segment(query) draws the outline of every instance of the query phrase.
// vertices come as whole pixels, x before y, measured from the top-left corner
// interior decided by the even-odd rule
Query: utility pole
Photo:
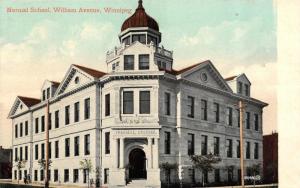
[[[243,128],[244,126],[243,117],[245,105],[243,101],[241,99],[239,102],[239,106],[240,120],[239,118],[240,124],[240,159],[241,175],[241,184],[242,188],[244,188],[244,150],[243,133]]]
[[[46,111],[46,152],[45,169],[45,175],[46,173],[45,180],[45,188],[48,188],[49,186],[49,177],[48,179],[49,175],[49,125],[50,121],[49,116],[49,100],[47,100]]]

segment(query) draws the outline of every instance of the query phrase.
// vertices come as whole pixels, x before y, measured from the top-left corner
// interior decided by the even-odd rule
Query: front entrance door
[[[146,169],[146,159],[145,152],[141,149],[136,148],[131,151],[129,155],[129,178],[132,179],[145,179],[147,178]]]

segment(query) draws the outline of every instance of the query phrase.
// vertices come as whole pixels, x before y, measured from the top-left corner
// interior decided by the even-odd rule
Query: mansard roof
[[[17,96],[26,106],[30,107],[41,102],[41,100],[36,98],[27,97],[21,96]]]
[[[96,78],[99,78],[105,75],[106,73],[93,69],[79,65],[74,64],[72,65],[78,68],[92,76]]]

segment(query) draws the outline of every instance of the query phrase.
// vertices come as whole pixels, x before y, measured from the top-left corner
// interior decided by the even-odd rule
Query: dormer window
[[[50,97],[50,88],[47,88],[47,99],[51,98]]]
[[[148,70],[149,68],[149,55],[147,54],[143,55],[139,55],[139,70]]]
[[[241,94],[242,94],[243,88],[243,83],[242,82],[238,82],[238,93]]]
[[[46,98],[46,92],[47,91],[43,90],[43,100],[42,98],[43,102]]]
[[[144,44],[146,44],[146,36],[144,35],[133,35],[132,38],[132,42],[138,41]]]
[[[245,89],[245,95],[248,96],[249,96],[249,85],[247,84],[244,85]]]
[[[124,70],[134,70],[134,55],[125,55],[124,58]]]

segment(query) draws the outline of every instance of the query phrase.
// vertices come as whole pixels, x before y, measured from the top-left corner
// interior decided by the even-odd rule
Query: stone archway
[[[141,149],[140,148],[136,148],[131,150],[128,157],[129,165],[129,178],[132,179],[145,179],[147,178],[146,161],[146,156],[145,152]]]

